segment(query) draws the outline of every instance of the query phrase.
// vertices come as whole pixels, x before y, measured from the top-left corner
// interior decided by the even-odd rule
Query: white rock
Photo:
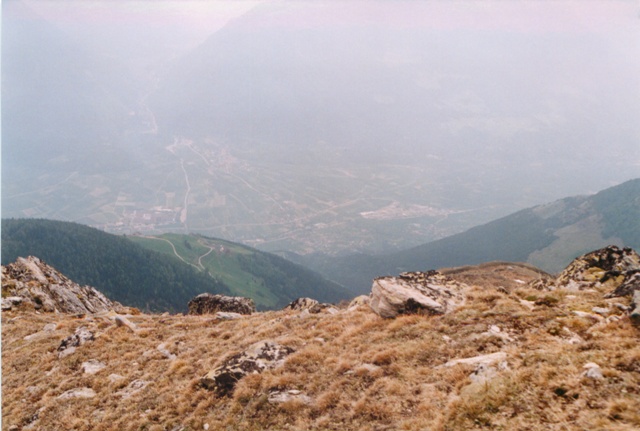
[[[507,353],[500,351],[502,352],[498,352],[490,354],[467,358],[457,359],[451,360],[444,364],[445,367],[450,367],[459,364],[479,365],[481,364],[490,365],[497,362],[505,361],[507,357]]]
[[[306,318],[310,316],[311,314],[308,309],[304,309],[299,313],[297,317],[300,318]]]
[[[238,319],[243,318],[243,315],[239,313],[231,312],[216,312],[215,315],[215,319],[218,320],[234,320]]]
[[[597,322],[603,320],[603,317],[599,315],[586,312],[577,310],[574,310],[573,313],[578,316],[583,318],[587,318],[593,320]]]
[[[105,368],[106,368],[106,364],[103,363],[95,359],[91,359],[91,360],[82,363],[81,368],[85,374],[95,374]]]
[[[610,312],[611,311],[607,308],[599,307],[593,307],[592,310],[593,312],[606,317]]]
[[[65,392],[57,397],[59,399],[84,398],[94,398],[97,394],[93,389],[84,387],[86,388],[78,388],[69,390]]]
[[[126,318],[125,316],[120,315],[116,315],[114,319],[116,326],[120,327],[124,326],[128,328],[133,332],[137,332],[137,326]]]
[[[595,363],[591,362],[586,364],[583,367],[585,370],[582,375],[584,377],[592,379],[596,379],[596,380],[605,378],[603,377],[602,371],[599,365]]]
[[[355,309],[362,305],[368,305],[370,302],[370,297],[367,295],[360,295],[352,300],[349,305],[348,309],[351,310]]]
[[[520,304],[524,306],[530,310],[533,310],[535,307],[535,302],[522,299],[518,302],[520,302]]]
[[[282,403],[292,401],[297,401],[301,402],[305,404],[311,404],[312,400],[310,397],[298,390],[291,390],[287,391],[278,391],[269,393],[268,401],[273,404],[274,403]]]
[[[126,399],[137,393],[141,391],[151,382],[137,379],[130,383],[127,387],[115,394],[120,396],[124,399]]]
[[[75,353],[76,349],[76,347],[72,347],[69,347],[64,350],[63,350],[58,353],[58,358],[61,359],[74,353]]]
[[[113,383],[114,383],[123,379],[124,379],[124,377],[120,375],[116,374],[111,374],[108,376],[108,380]]]
[[[374,280],[371,293],[370,306],[374,312],[385,318],[393,318],[400,314],[413,313],[422,311],[431,314],[443,314],[451,311],[463,303],[465,299],[463,291],[468,286],[457,282],[435,271],[424,273],[404,273],[397,277],[382,277]]]
[[[472,382],[477,383],[485,383],[493,378],[497,374],[497,370],[495,367],[482,363],[480,363],[469,377]]]

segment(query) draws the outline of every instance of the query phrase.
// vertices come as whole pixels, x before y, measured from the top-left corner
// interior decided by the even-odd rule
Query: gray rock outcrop
[[[321,303],[315,299],[303,297],[304,298],[299,298],[293,301],[284,308],[286,310],[292,310],[301,311],[308,310],[309,313],[316,314],[322,312],[323,310],[331,308],[331,304]]]
[[[90,286],[81,286],[72,281],[62,274],[36,257],[30,256],[26,258],[19,257],[16,262],[2,267],[2,293],[7,301],[3,300],[2,309],[6,311],[16,306],[27,303],[32,305],[35,309],[40,311],[79,314],[95,313],[123,309],[122,305],[109,299],[95,288]]]
[[[288,304],[285,308],[287,310],[292,310],[301,311],[305,309],[309,309],[319,304],[319,301],[315,300],[315,299],[303,297],[304,298],[298,298]]]
[[[630,318],[633,324],[640,326],[640,289],[634,291],[630,307]]]
[[[556,278],[546,283],[533,287],[548,289],[563,288],[577,291],[596,288],[604,288],[610,292],[605,297],[612,297],[632,295],[634,290],[640,289],[640,255],[630,248],[621,248],[612,245],[591,252],[574,259]]]
[[[215,391],[218,396],[229,396],[233,391],[237,382],[246,375],[254,373],[260,373],[268,369],[272,369],[281,366],[287,356],[294,352],[292,348],[278,344],[272,341],[266,340],[254,344],[246,350],[227,359],[224,363],[201,378],[201,383],[203,387]]]
[[[382,277],[374,280],[371,293],[370,306],[376,313],[385,318],[393,318],[400,314],[443,314],[451,311],[465,300],[464,291],[468,286],[443,275],[437,271],[430,271],[425,273],[419,272],[402,273],[399,277]]]
[[[214,314],[218,312],[229,312],[242,314],[246,315],[254,313],[256,310],[253,300],[249,298],[239,297],[233,297],[217,294],[203,293],[192,299],[188,304],[188,314],[193,315]]]
[[[63,339],[57,350],[58,350],[58,357],[62,358],[71,354],[75,352],[76,348],[83,345],[89,341],[93,341],[95,338],[95,334],[85,327],[80,327],[76,329],[74,334]]]

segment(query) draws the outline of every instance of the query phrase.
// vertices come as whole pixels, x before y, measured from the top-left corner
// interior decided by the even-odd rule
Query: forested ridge
[[[2,219],[2,265],[15,261],[19,257],[36,256],[51,265],[77,283],[94,286],[114,300],[149,311],[184,311],[189,300],[195,295],[205,292],[228,294],[230,290],[224,283],[179,262],[169,256],[143,248],[124,237],[109,234],[94,228],[75,223],[40,219]]]

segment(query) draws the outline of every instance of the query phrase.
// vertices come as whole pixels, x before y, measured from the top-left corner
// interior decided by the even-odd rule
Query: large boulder
[[[468,287],[463,283],[458,282],[436,271],[416,272],[403,273],[397,277],[381,277],[374,280],[371,293],[370,306],[376,313],[385,318],[393,318],[400,314],[443,314],[451,311],[465,301],[464,290]]]
[[[276,343],[272,341],[266,340],[251,345],[248,349],[243,352],[230,357],[223,364],[211,371],[201,378],[201,385],[206,388],[213,391],[220,396],[225,396],[230,395],[233,391],[237,382],[246,375],[258,373],[281,366],[287,356],[294,352],[294,349]]]
[[[255,305],[252,299],[241,297],[233,297],[217,294],[203,293],[192,299],[188,304],[188,314],[194,315],[213,314],[220,312],[229,312],[242,314],[246,315],[251,314],[256,311]]]
[[[122,305],[109,299],[95,288],[90,286],[81,286],[75,283],[59,272],[36,257],[30,256],[26,258],[19,257],[16,262],[2,267],[2,296],[10,299],[3,302],[3,311],[21,304],[29,304],[39,311],[78,314],[96,313],[110,311],[123,311]]]
[[[606,297],[631,296],[635,290],[640,289],[640,255],[630,248],[622,248],[612,245],[601,249],[590,252],[575,259],[554,279],[542,286],[548,289],[563,288],[571,290],[604,289],[608,291]]]

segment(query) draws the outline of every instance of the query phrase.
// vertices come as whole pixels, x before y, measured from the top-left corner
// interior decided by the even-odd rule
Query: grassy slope
[[[309,296],[322,301],[335,302],[350,296],[340,286],[323,279],[317,274],[283,259],[236,243],[197,235],[164,234],[153,239],[146,237],[133,236],[128,238],[145,247],[177,257],[168,242],[171,242],[182,261],[208,272],[217,280],[221,281],[230,288],[233,294],[253,298],[259,308],[279,308],[300,296]]]
[[[199,239],[195,237],[177,234],[163,234],[154,239],[146,237],[128,237],[133,241],[147,248],[170,255],[175,256],[173,249],[165,240],[170,241],[174,246],[177,252],[188,264],[201,269],[198,264],[199,258],[209,252],[209,248],[202,245],[202,243],[218,246],[222,245],[228,250],[227,254],[215,251],[206,256],[201,260],[203,267],[217,279],[228,285],[233,295],[251,297],[262,308],[273,308],[279,305],[278,297],[272,292],[264,288],[264,284],[258,282],[256,278],[242,269],[236,257],[237,254],[250,254],[247,250],[237,246],[229,246],[221,241]],[[185,246],[185,240],[190,246]]]
[[[258,313],[236,321],[213,322],[211,317],[140,315],[129,318],[141,328],[135,334],[105,318],[79,319],[70,316],[11,311],[2,313],[3,371],[2,391],[3,430],[15,425],[46,429],[107,431],[112,429],[157,431],[169,429],[201,430],[209,423],[208,430],[409,430],[449,431],[485,429],[547,431],[594,429],[629,431],[640,429],[640,351],[636,348],[639,332],[624,315],[617,321],[598,323],[597,319],[574,315],[573,310],[590,312],[591,308],[616,302],[628,304],[628,298],[603,300],[601,291],[570,292],[562,290],[546,293],[515,286],[508,294],[487,284],[470,290],[467,304],[447,316],[406,316],[395,319],[382,319],[365,306],[335,314],[323,313],[300,318],[299,313],[288,311]],[[218,398],[198,385],[199,379],[228,356],[238,353],[253,343],[267,338],[297,349],[280,368],[241,379],[232,398]],[[441,366],[451,359],[501,352],[506,352],[506,367],[485,383],[472,383],[470,376],[474,370],[472,365]],[[95,331],[98,337],[63,359],[56,359],[56,347],[80,325]],[[276,405],[266,401],[271,390],[299,390],[311,398],[309,406],[294,401]],[[57,397],[74,388],[92,388],[97,394],[95,398],[62,400]],[[599,363],[605,378],[596,381],[582,376],[585,363]],[[103,362],[107,367],[93,375],[82,373],[81,364],[91,359]],[[149,382],[145,388],[126,397],[123,392],[135,381]],[[494,324],[513,341],[484,333]],[[178,357],[169,361],[156,348],[162,344]],[[521,302],[521,298],[542,299],[532,311]],[[41,331],[48,322],[57,324],[53,332]],[[572,345],[569,330],[584,340]],[[622,314],[615,306],[612,314]]]

